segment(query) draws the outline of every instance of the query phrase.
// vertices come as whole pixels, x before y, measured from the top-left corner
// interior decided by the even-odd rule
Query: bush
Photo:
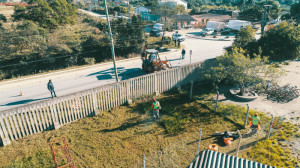
[[[96,62],[95,58],[84,58],[84,62],[90,65],[91,65],[95,64],[95,60]]]

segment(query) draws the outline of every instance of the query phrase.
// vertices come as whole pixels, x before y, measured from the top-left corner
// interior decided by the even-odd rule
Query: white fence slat
[[[30,122],[31,128],[32,126],[33,134],[37,133],[36,127],[35,127],[33,118],[32,114],[33,116],[32,112],[33,114],[32,109],[32,107],[29,107],[28,114]]]
[[[42,131],[43,131],[42,121],[40,117],[40,114],[43,112],[41,112],[39,107],[36,105],[35,105],[37,120],[39,125],[38,126],[41,132]]]
[[[14,140],[15,139],[12,132],[10,124],[7,118],[8,117],[7,113],[8,113],[7,111],[4,115],[4,119],[3,117],[4,121],[3,119],[4,123],[4,125],[5,123],[9,134],[10,139]]]
[[[1,112],[0,115],[0,127],[1,125],[0,130],[2,126],[2,133],[4,137],[4,138],[8,138],[8,133],[6,127],[4,123],[4,119],[3,121],[4,117],[4,116]],[[0,131],[1,133],[1,129]]]
[[[17,111],[16,113],[16,109],[17,110],[16,108],[13,112],[12,110],[12,118],[15,125],[17,134],[18,134],[18,138],[21,138],[22,137],[18,122],[16,118]]]
[[[18,121],[18,125],[19,123],[21,133],[23,137],[26,135],[24,130],[23,123],[22,118],[21,120],[22,116],[21,117],[22,110],[21,112],[20,108],[18,108],[15,114],[16,114],[17,119]]]

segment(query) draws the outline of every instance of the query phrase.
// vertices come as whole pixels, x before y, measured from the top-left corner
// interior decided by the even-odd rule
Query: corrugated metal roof
[[[188,168],[276,168],[271,166],[256,162],[230,155],[210,150],[206,150],[201,152],[198,156],[196,156]]]

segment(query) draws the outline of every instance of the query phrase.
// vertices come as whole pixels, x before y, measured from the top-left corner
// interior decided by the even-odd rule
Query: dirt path
[[[224,91],[224,93],[220,95],[220,101],[222,101],[225,103],[232,103],[240,105],[244,105],[249,104],[250,108],[259,111],[272,114],[276,116],[282,117],[286,119],[286,121],[289,121],[295,124],[299,124],[300,122],[300,97],[297,98],[290,102],[286,103],[278,103],[267,100],[265,96],[259,96],[256,100],[249,102],[243,102],[235,101],[230,98],[226,95],[226,91]],[[287,65],[283,65],[283,67],[282,68],[286,70],[286,74],[283,76],[278,80],[278,84],[282,86],[289,83],[293,86],[298,86],[296,87],[300,88],[300,75],[299,77],[300,71],[300,61],[294,61]],[[225,97],[224,95],[225,92]]]

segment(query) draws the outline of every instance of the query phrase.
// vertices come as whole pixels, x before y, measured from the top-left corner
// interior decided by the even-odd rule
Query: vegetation
[[[76,14],[76,8],[70,4],[65,0],[44,1],[42,0],[34,0],[29,2],[30,6],[24,7],[17,5],[15,7],[15,11],[13,15],[13,20],[15,21],[26,20],[30,20],[34,22],[37,22],[41,27],[51,29],[55,28],[60,25],[70,24],[74,24],[77,15]]]
[[[200,13],[204,10],[219,9],[232,10],[236,10],[239,8],[236,6],[229,6],[222,4],[220,5],[201,5],[197,7],[195,6],[191,7],[192,10],[190,12],[191,15],[195,15]]]
[[[244,49],[252,56],[255,54],[260,54],[260,52],[262,56],[268,56],[270,60],[278,61],[291,60],[299,58],[300,54],[300,35],[299,26],[295,26],[294,24],[285,22],[282,22],[277,25],[272,29],[266,32],[259,40],[250,42],[246,45],[245,45]]]
[[[241,28],[241,29],[237,34],[233,44],[233,46],[238,47],[242,47],[242,48],[249,43],[255,40],[255,30],[253,30],[251,26],[247,26],[246,28]]]
[[[291,5],[290,11],[290,15],[294,18],[293,19],[297,20],[298,24],[300,20],[300,2],[299,2],[296,4]]]
[[[197,144],[199,136],[199,128],[203,128],[201,147],[203,151],[209,144],[216,143],[220,143],[219,150],[222,152],[232,152],[236,147],[236,141],[230,146],[226,146],[217,138],[211,136],[215,131],[222,132],[226,130],[232,130],[241,129],[247,108],[241,106],[220,104],[218,112],[214,113],[214,102],[210,100],[210,95],[206,87],[196,85],[194,93],[198,93],[192,101],[188,100],[186,94],[170,93],[162,96],[158,99],[162,105],[161,116],[161,122],[153,122],[151,118],[151,113],[149,110],[151,100],[147,98],[142,99],[133,104],[128,107],[124,106],[110,111],[103,112],[97,116],[85,118],[62,127],[58,130],[44,132],[15,141],[11,145],[0,148],[0,167],[52,167],[54,166],[49,146],[47,143],[51,138],[65,136],[70,146],[71,154],[77,166],[82,167],[139,167],[142,163],[142,157],[145,153],[147,160],[146,164],[150,167],[159,167],[162,165],[169,167],[186,167],[192,160],[197,149]],[[270,120],[260,112],[260,116],[263,121]],[[256,141],[257,139],[250,138],[246,143]],[[250,110],[252,116],[255,111]],[[188,89],[183,86],[183,90]]]
[[[111,59],[110,47],[106,21],[102,19],[78,13],[78,17],[73,18],[76,24],[72,25],[70,19],[68,22],[68,16],[62,18],[59,11],[52,15],[41,15],[46,18],[55,16],[59,14],[62,20],[57,22],[44,22],[46,19],[41,22],[33,17],[28,19],[30,12],[46,12],[43,6],[39,5],[37,6],[19,7],[15,7],[15,13],[13,19],[21,20],[14,23],[7,19],[9,26],[5,26],[0,33],[0,65],[1,69],[0,74],[0,79],[8,79],[13,77],[33,74],[75,66],[87,64],[91,64],[105,61]],[[139,54],[144,45],[145,39],[143,28],[143,22],[140,16],[133,15],[130,22],[124,18],[116,19],[111,22],[115,43],[115,49],[116,57],[128,57],[134,54]],[[42,26],[49,23],[51,27]],[[25,12],[17,11],[22,8]],[[55,5],[48,5],[55,9]],[[48,2],[43,1],[44,5]]]
[[[297,132],[298,132],[299,128],[294,125],[290,123],[284,123],[279,126],[275,128],[275,132],[271,137],[270,139],[263,140],[259,142],[254,146],[250,148],[248,152],[244,154],[244,158],[245,157],[251,160],[255,160],[262,163],[272,165],[277,167],[281,167],[292,168],[299,166],[299,163],[291,156],[290,151],[286,146],[287,146],[283,141],[291,138],[296,136]]]
[[[266,5],[266,2],[264,1],[260,1],[262,2],[258,2],[254,5],[249,5],[244,8],[244,10],[243,8],[239,14],[239,19],[253,21],[261,21],[263,17],[264,9],[264,5]],[[269,7],[267,14],[267,20],[277,19],[279,16],[281,11],[279,3],[277,1],[271,0],[272,1],[267,1],[267,4],[273,6]]]
[[[206,74],[206,76],[213,84],[214,87],[223,80],[226,79],[230,81],[234,84],[238,84],[240,89],[240,95],[242,95],[246,92],[245,87],[250,85],[261,81],[266,79],[273,80],[277,79],[281,73],[272,65],[267,65],[268,61],[267,57],[261,58],[260,54],[251,59],[249,55],[246,55],[244,50],[240,48],[233,48],[232,52],[227,52],[223,55],[217,58],[218,63],[219,65],[210,69]]]

